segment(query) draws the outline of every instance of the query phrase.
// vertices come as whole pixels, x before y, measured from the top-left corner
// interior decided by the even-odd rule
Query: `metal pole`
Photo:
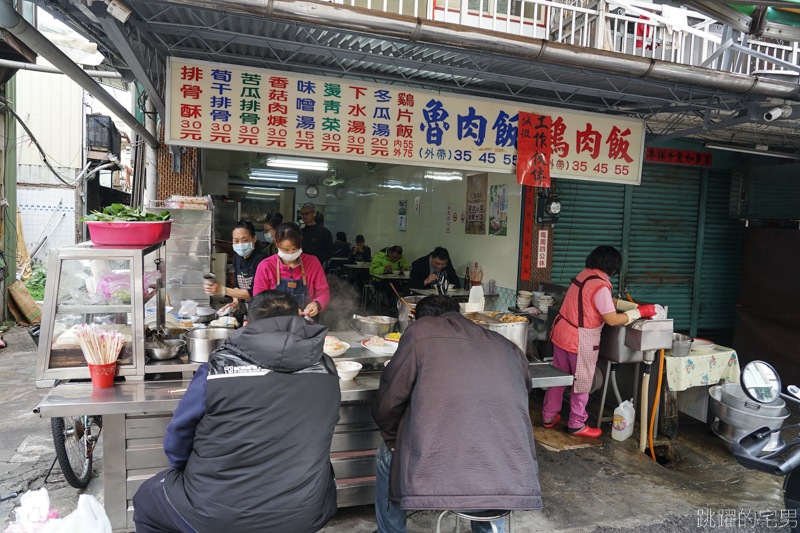
[[[703,170],[701,177],[701,186],[699,206],[699,216],[696,243],[692,301],[690,324],[690,334],[693,338],[697,335],[699,312],[703,256],[705,233],[706,217],[708,194],[709,170]]]
[[[46,59],[55,67],[61,71],[105,105],[109,110],[143,138],[147,144],[155,148],[159,142],[111,95],[104,89],[84,70],[70,59],[36,29],[23,19],[15,9],[11,0],[0,0],[0,27],[4,28],[13,34],[34,51]]]
[[[20,70],[25,70],[56,74],[66,74],[55,67],[48,66],[2,59],[0,59],[0,67],[5,67]],[[92,77],[101,78],[109,78],[120,79],[123,77],[120,73],[113,71],[91,70],[85,70],[86,74]]]
[[[152,199],[154,202],[157,198],[158,172],[158,147],[153,147],[148,144],[145,148],[145,157],[146,161],[145,166],[145,190],[143,198],[143,207],[147,207]],[[157,131],[156,110],[152,100],[148,97],[146,101],[145,113],[145,123],[148,133],[155,138],[158,136]]]

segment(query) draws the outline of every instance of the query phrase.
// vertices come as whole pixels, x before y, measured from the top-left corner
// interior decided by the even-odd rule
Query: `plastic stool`
[[[514,533],[513,518],[513,511],[496,510],[480,511],[448,511],[441,512],[437,521],[436,533],[441,533],[441,523],[443,518],[449,513],[456,515],[456,533],[460,533],[460,522],[459,518],[463,518],[471,521],[488,522],[492,522],[491,525],[493,533],[503,533],[498,531],[496,526],[493,522],[502,518],[508,517],[509,528],[509,533]]]
[[[366,283],[363,287],[361,301],[362,305],[362,309],[366,311],[368,304],[372,301],[376,294],[376,290],[374,286],[370,283]]]

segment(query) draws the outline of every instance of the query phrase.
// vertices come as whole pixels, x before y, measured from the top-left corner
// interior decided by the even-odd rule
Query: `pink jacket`
[[[320,262],[316,257],[303,253],[299,258],[305,269],[306,277],[310,299],[317,302],[323,310],[330,301],[330,289]],[[276,262],[280,261],[278,255],[273,255],[263,260],[257,268],[254,281],[253,292],[254,296],[263,291],[274,289],[277,283],[276,274]],[[280,275],[282,280],[291,278],[302,284],[302,276],[300,266],[291,269],[287,266],[280,263]]]

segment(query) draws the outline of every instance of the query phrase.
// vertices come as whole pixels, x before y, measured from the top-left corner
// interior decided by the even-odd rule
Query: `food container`
[[[726,383],[721,386],[721,402],[726,405],[745,412],[753,412],[765,416],[780,416],[783,410],[786,405],[784,399],[778,398],[773,402],[765,404],[757,402],[748,397],[739,383]]]
[[[784,406],[776,416],[770,416],[759,414],[749,410],[741,410],[722,403],[722,386],[717,385],[710,387],[709,392],[711,408],[714,415],[724,422],[736,428],[751,431],[765,426],[772,430],[780,428],[790,413],[788,409]]]
[[[212,308],[202,307],[198,307],[196,311],[198,319],[195,322],[202,324],[207,324],[214,320],[217,311]]]
[[[167,339],[163,339],[162,342],[168,346],[163,348],[156,342],[147,342],[145,345],[145,353],[150,359],[157,360],[165,360],[172,359],[181,355],[186,348],[186,344],[185,340]]]
[[[351,361],[341,361],[335,363],[336,365],[338,375],[341,380],[346,381],[352,380],[358,374],[362,367],[363,366],[359,363]]]
[[[93,244],[98,245],[109,245],[142,246],[151,245],[169,239],[172,221],[144,222],[113,222],[87,221],[90,237]]]
[[[680,357],[684,357],[688,355],[691,349],[691,345],[693,341],[691,337],[689,336],[677,333],[673,333],[672,338],[673,339],[671,352],[673,356]]]
[[[380,316],[372,316],[366,317],[354,316],[354,325],[364,336],[378,336],[382,337],[394,331],[398,320],[392,317]]]
[[[208,362],[211,353],[222,344],[224,340],[235,331],[230,328],[197,328],[186,332],[184,336],[186,341],[189,355],[190,362],[203,363]]]
[[[476,322],[485,329],[496,332],[513,342],[521,349],[523,353],[526,353],[529,324],[528,320],[517,322],[503,322],[494,318],[490,314],[483,312],[470,312],[463,313],[465,317]]]

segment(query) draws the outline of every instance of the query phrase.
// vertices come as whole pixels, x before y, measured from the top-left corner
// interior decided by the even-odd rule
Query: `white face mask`
[[[271,244],[273,241],[273,235],[270,233],[265,233],[265,239],[267,244]]]
[[[244,243],[234,244],[233,247],[234,251],[240,256],[245,257],[249,255],[254,249],[254,245],[251,241],[251,243]]]
[[[283,259],[285,261],[293,261],[297,260],[300,256],[302,252],[302,249],[300,249],[295,253],[291,254],[287,254],[279,250],[278,253],[279,258]]]

